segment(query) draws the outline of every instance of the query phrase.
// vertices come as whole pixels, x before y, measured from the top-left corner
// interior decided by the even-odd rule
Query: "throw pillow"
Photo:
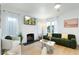
[[[51,41],[52,35],[51,33],[48,33],[48,37]]]
[[[62,34],[62,38],[67,39],[68,39],[68,35],[66,34]]]

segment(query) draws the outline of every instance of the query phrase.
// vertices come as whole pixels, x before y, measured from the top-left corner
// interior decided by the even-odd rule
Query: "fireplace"
[[[24,42],[26,43],[23,43],[23,45],[27,45],[38,41],[40,40],[34,40],[34,33],[30,33],[26,35],[27,42],[28,43]]]
[[[33,33],[29,33],[28,35],[27,33],[27,43],[31,43],[34,42],[34,34]]]

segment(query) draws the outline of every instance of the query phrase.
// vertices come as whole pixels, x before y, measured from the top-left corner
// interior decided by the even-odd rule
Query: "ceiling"
[[[43,19],[50,18],[57,16],[63,13],[68,12],[75,9],[79,8],[79,4],[77,3],[61,3],[61,7],[60,7],[59,11],[55,9],[54,10],[55,3],[4,3],[6,4],[2,4],[2,9],[7,10],[11,10],[12,12],[12,10],[26,13],[26,15],[28,15],[32,17],[39,18]]]

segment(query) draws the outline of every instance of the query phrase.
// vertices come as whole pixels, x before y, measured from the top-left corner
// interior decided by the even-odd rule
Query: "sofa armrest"
[[[70,44],[73,49],[75,49],[77,47],[77,43],[75,38],[73,38],[70,40]]]
[[[75,38],[71,38],[73,39],[69,40],[77,44],[76,41],[76,39]]]
[[[44,35],[43,38],[46,39],[47,39],[47,35]]]
[[[2,39],[2,49],[11,49],[12,47],[12,40]]]
[[[45,36],[44,34],[43,39],[48,40],[49,40],[48,36],[46,34]]]

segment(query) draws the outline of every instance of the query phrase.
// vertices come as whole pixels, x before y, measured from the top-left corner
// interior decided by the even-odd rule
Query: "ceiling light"
[[[58,9],[62,6],[60,4],[56,4],[54,7],[56,9]]]

